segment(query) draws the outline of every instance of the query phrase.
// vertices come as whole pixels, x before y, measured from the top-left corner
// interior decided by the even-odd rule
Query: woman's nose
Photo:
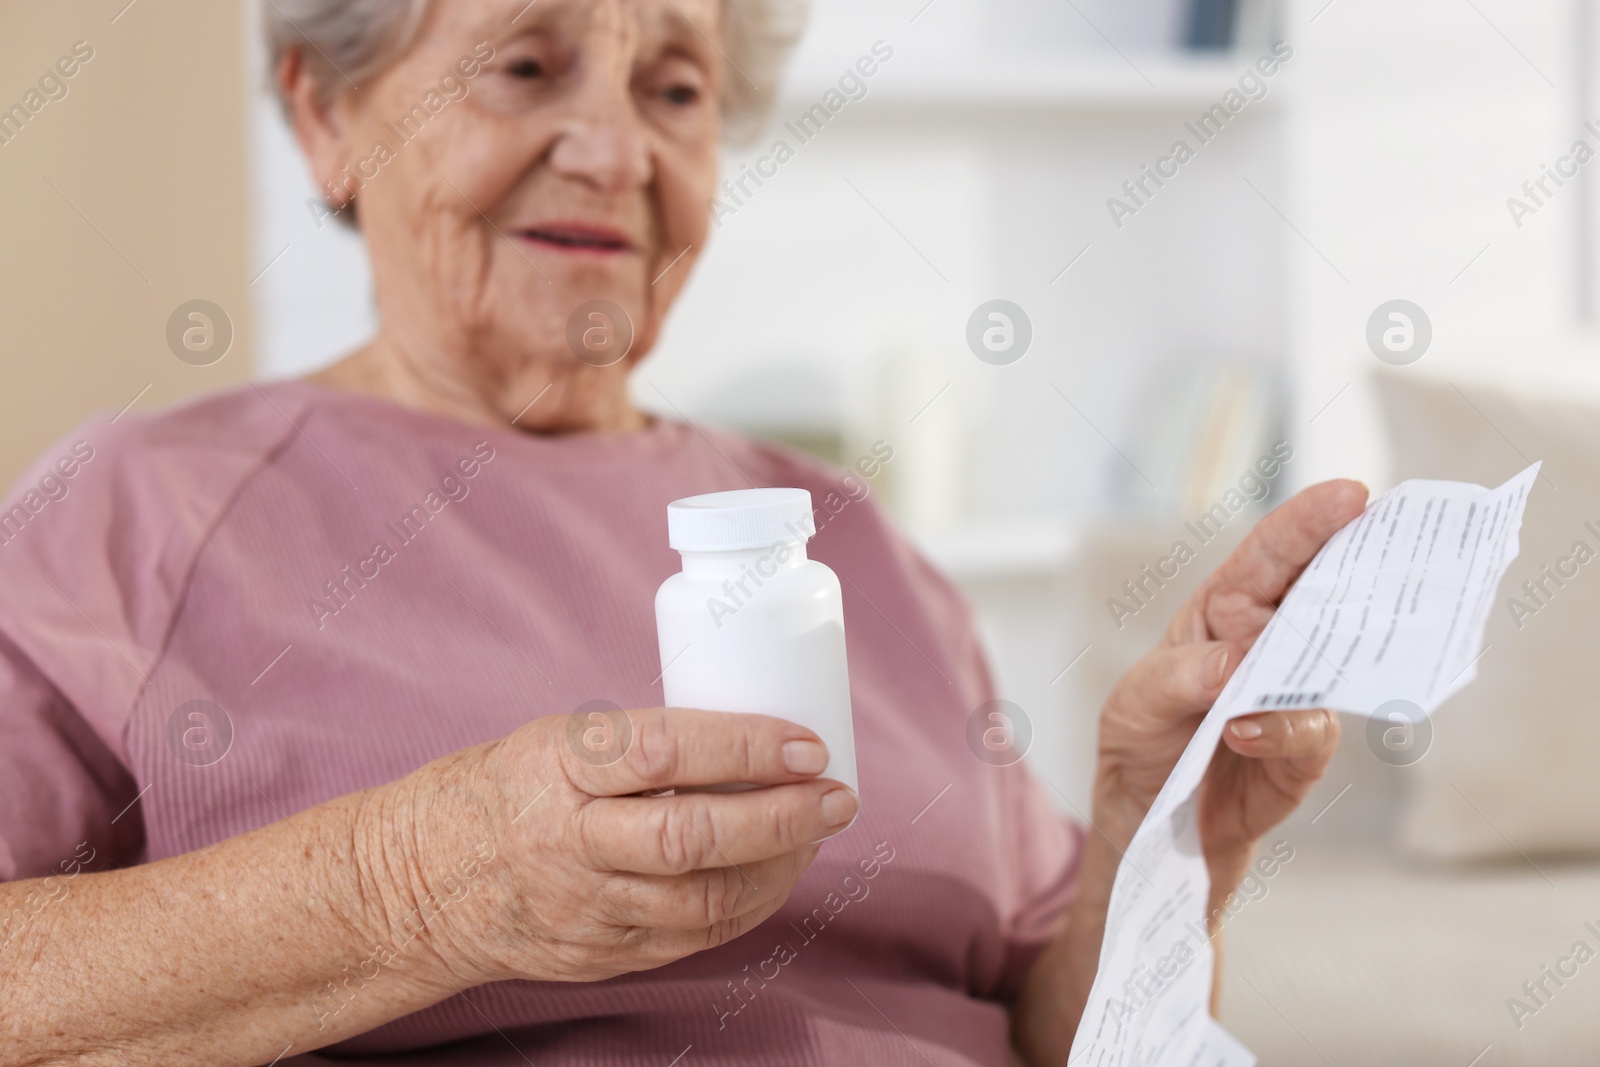
[[[644,185],[649,181],[651,164],[647,134],[635,110],[631,93],[611,91],[586,91],[576,103],[573,114],[565,121],[550,156],[551,164],[558,173],[587,183],[604,192],[616,192]]]

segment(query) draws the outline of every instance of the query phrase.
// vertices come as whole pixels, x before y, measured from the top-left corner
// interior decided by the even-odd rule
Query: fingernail
[[[1244,740],[1256,738],[1263,733],[1263,728],[1257,721],[1235,720],[1230,727],[1235,736]]]
[[[807,740],[793,740],[782,745],[782,756],[785,767],[792,774],[818,774],[826,767],[828,760],[828,751],[821,743]]]
[[[840,788],[829,791],[821,798],[821,811],[827,826],[832,827],[843,825],[853,818],[859,807],[859,801],[855,794],[847,788]]]
[[[1212,654],[1208,662],[1210,669],[1209,673],[1210,683],[1213,687],[1222,684],[1230,655],[1229,650],[1225,647]]]

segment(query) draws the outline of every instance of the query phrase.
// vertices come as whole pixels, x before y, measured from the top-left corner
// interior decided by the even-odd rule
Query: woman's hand
[[[1360,483],[1333,480],[1307,489],[1263,519],[1178,611],[1160,643],[1121,679],[1102,711],[1092,819],[1074,895],[1061,932],[1036,962],[1012,1014],[1013,1042],[1027,1063],[1046,1064],[1065,1062],[1096,972],[1113,883],[1120,858],[1202,719],[1299,574],[1333,533],[1362,513],[1368,492]],[[1212,885],[1207,914],[1214,914],[1245,873],[1259,837],[1298,806],[1324,771],[1339,741],[1338,719],[1324,709],[1246,715],[1231,722],[1200,786],[1198,819]]]
[[[591,724],[556,715],[533,721],[500,742],[447,757],[405,779],[373,820],[386,857],[376,883],[389,886],[384,904],[390,928],[428,899],[441,902],[428,938],[454,982],[466,985],[513,978],[588,981],[655,967],[727,941],[759,924],[780,907],[817,852],[817,842],[847,825],[859,807],[855,794],[840,783],[814,777],[827,765],[827,749],[811,730],[760,715],[653,708],[614,713],[612,745],[593,752],[580,741]],[[767,787],[740,792],[659,794],[662,790],[736,782]],[[477,858],[482,872],[464,879],[462,861]]]
[[[569,715],[535,720],[503,740],[454,753],[392,783],[337,798],[217,844],[155,862],[73,878],[70,891],[36,880],[0,884],[0,912],[34,909],[0,948],[0,1064],[74,1063],[259,1064],[333,1044],[428,1007],[475,984],[506,978],[588,980],[660,965],[735,937],[777,910],[816,851],[815,841],[848,825],[859,804],[850,789],[818,778],[828,756],[814,733],[764,716],[646,708],[625,713],[631,744],[596,753],[568,733]],[[742,793],[639,797],[646,789],[724,782],[768,785]]]
[[[1306,489],[1261,521],[1233,553],[1180,608],[1158,646],[1134,666],[1113,691],[1101,714],[1095,822],[1125,847],[1201,721],[1291,585],[1330,536],[1360,514],[1367,497],[1365,486],[1349,481],[1331,481]],[[1325,709],[1309,709],[1248,715],[1231,721],[1201,786],[1198,812],[1202,841],[1216,881],[1253,850],[1257,840],[1298,806],[1325,770],[1340,738],[1338,719]],[[1241,866],[1222,886],[1229,892],[1243,871]]]

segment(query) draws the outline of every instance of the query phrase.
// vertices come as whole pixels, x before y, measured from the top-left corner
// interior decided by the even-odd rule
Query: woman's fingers
[[[820,778],[829,754],[813,731],[767,716],[684,709],[643,708],[536,718],[497,744],[486,745],[469,771],[482,774],[492,790],[490,837],[505,846],[500,892],[459,925],[476,967],[493,976],[595,980],[659,965],[725,942],[766,919],[779,908],[817,852],[816,843],[847,827],[860,807],[855,793],[839,782]],[[750,786],[739,792],[666,792],[671,789],[728,783]]]
[[[815,845],[799,851],[753,863],[696,871],[687,875],[651,875],[619,873],[603,884],[597,896],[597,905],[614,925],[684,931],[704,930],[744,917],[785,899],[816,853]]]
[[[655,797],[606,797],[586,803],[575,815],[579,842],[595,870],[674,876],[702,869],[751,864],[803,849],[843,828],[854,816],[860,803],[851,790],[832,779],[812,781],[733,793],[694,793]]]
[[[611,719],[599,726],[611,732],[615,752],[603,748],[593,753],[579,744],[568,744],[561,761],[569,779],[578,789],[593,796],[617,796],[682,787],[732,783],[773,784],[800,781],[822,772],[828,761],[827,749],[815,733],[794,723],[763,715],[714,712],[692,709],[645,708],[616,713],[627,717],[625,724]],[[569,741],[587,726],[568,722],[566,726]]]
[[[1295,711],[1273,711],[1239,717],[1230,721],[1224,731],[1224,740],[1228,747],[1242,756],[1266,760],[1315,760],[1331,758],[1338,744],[1340,732],[1338,718],[1326,709],[1307,709]]]
[[[1158,647],[1137,662],[1113,693],[1112,700],[1118,704],[1117,715],[1132,723],[1162,728],[1173,721],[1205,712],[1215,701],[1237,664],[1228,642],[1215,641]]]
[[[1168,640],[1187,640],[1195,623],[1204,623],[1206,635],[1232,640],[1253,639],[1270,615],[1272,609],[1324,544],[1335,533],[1363,512],[1369,491],[1363,484],[1349,480],[1332,480],[1305,489],[1262,519],[1201,587],[1199,598],[1204,617],[1196,621],[1180,611]]]
[[[1235,585],[1253,591],[1272,602],[1280,598],[1327,540],[1338,530],[1363,512],[1369,490],[1360,482],[1342,479],[1319,483],[1300,492],[1261,520],[1216,572],[1215,578],[1220,584]]]

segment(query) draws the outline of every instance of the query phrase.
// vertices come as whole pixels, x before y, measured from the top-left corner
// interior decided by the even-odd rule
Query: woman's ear
[[[275,74],[283,97],[287,104],[293,132],[317,182],[330,206],[337,212],[349,206],[355,193],[342,178],[348,165],[347,125],[340,114],[339,97],[332,103],[325,101],[324,96],[298,50],[289,50],[282,56]]]

